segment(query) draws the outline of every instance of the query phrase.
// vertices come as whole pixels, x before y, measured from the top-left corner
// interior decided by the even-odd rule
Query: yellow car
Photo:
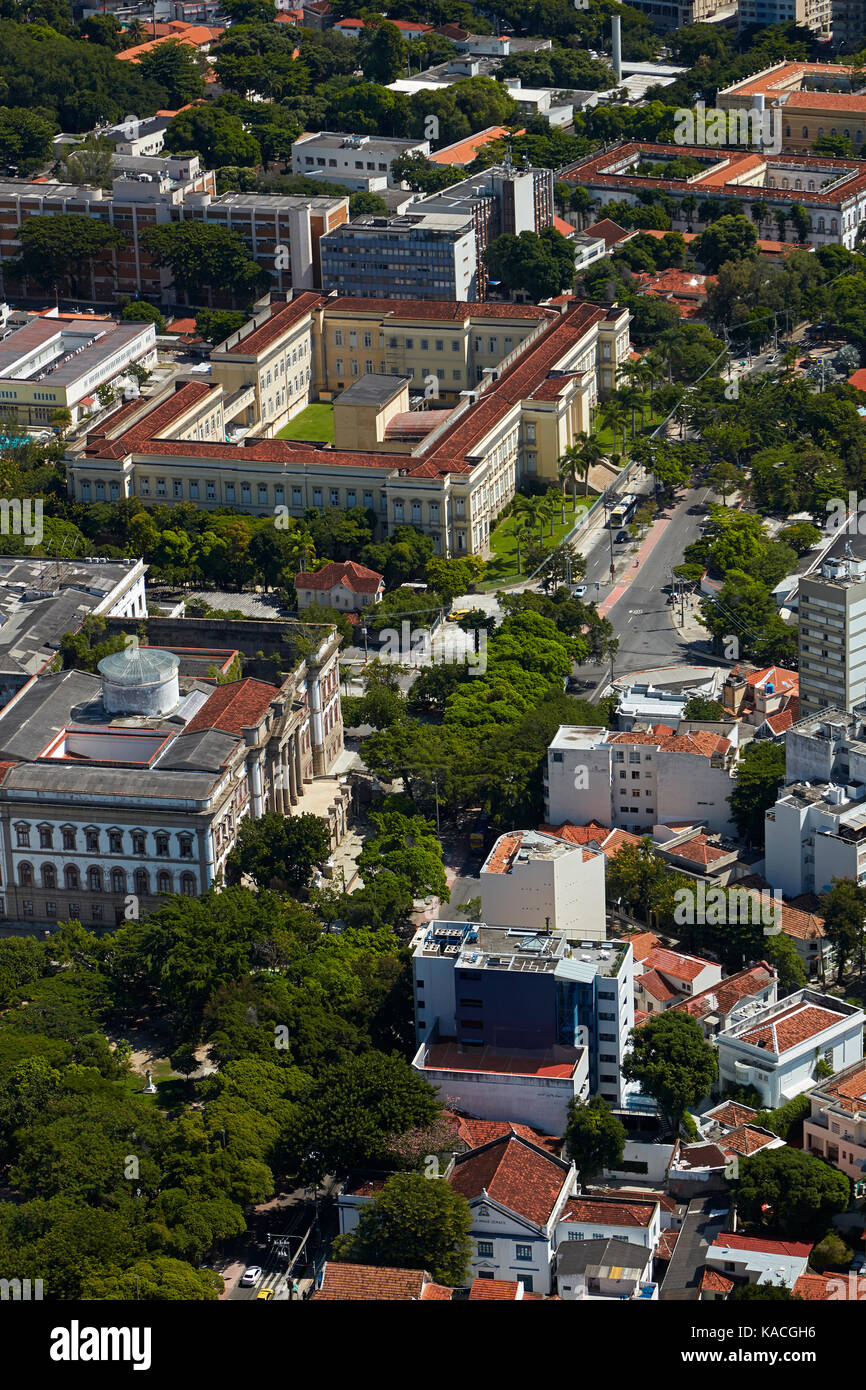
[[[460,621],[468,616],[470,610],[461,610],[450,613],[446,619],[449,622],[455,623]]]
[[[256,1300],[274,1300],[274,1289],[269,1287],[265,1287],[260,1289],[256,1296]]]

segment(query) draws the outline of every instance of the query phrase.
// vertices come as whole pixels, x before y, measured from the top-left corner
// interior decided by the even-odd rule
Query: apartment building
[[[736,15],[736,0],[733,5],[730,0],[635,0],[633,7],[649,17],[655,27],[664,30],[677,29],[691,24],[721,22]]]
[[[866,561],[847,554],[825,560],[818,573],[802,577],[799,586],[798,632],[800,660],[800,713],[805,716],[817,713],[830,705],[846,711],[866,702]]]
[[[866,1177],[866,1065],[858,1060],[828,1080],[819,1082],[810,1093],[811,1111],[803,1122],[803,1146],[805,1150],[822,1158],[845,1173],[856,1182],[863,1182]]]
[[[22,427],[49,424],[58,411],[68,410],[73,425],[99,407],[96,394],[100,387],[114,383],[133,363],[146,368],[156,363],[155,328],[152,323],[137,323],[59,315],[35,318],[0,341],[0,406],[4,419]]]
[[[472,217],[466,214],[455,215],[413,211],[395,217],[361,216],[330,231],[320,242],[322,288],[347,296],[400,300],[473,300],[478,298],[478,266]]]
[[[866,882],[866,728],[861,717],[828,707],[822,714],[802,719],[785,734],[786,772],[784,785],[774,805],[765,812],[765,874],[771,885],[790,897],[829,890],[834,878],[850,878],[857,882]]]
[[[524,231],[539,232],[554,223],[553,170],[528,167],[516,170],[510,162],[500,166],[493,166],[446,189],[418,201],[412,210],[447,215],[471,216],[474,228],[477,272],[477,291],[473,298],[485,298],[490,281],[483,255],[489,244],[502,234],[518,235]]]
[[[614,200],[635,204],[654,190],[672,203],[674,230],[702,231],[715,214],[714,200],[724,200],[755,223],[759,235],[796,243],[801,232],[789,222],[790,209],[795,202],[809,214],[808,244],[815,246],[840,244],[853,251],[860,229],[866,221],[866,162],[855,158],[835,159],[815,154],[769,154],[751,149],[717,149],[702,145],[667,145],[627,141],[603,153],[590,155],[562,173],[563,181],[582,186],[603,206]],[[701,163],[703,171],[687,178],[664,178],[638,172],[647,162],[657,165],[686,156]],[[779,217],[787,218],[784,237],[779,237]],[[682,202],[688,197],[690,211],[683,212]],[[697,207],[691,210],[691,199],[697,198]]]
[[[393,178],[392,163],[403,155],[417,154],[425,157],[430,154],[430,141],[320,131],[299,136],[292,145],[292,173],[309,177],[317,177],[337,183],[356,191],[378,192],[390,187],[400,187],[400,181]]]
[[[284,676],[280,685],[249,678],[221,685],[180,675],[181,658],[169,649],[129,647],[100,661],[98,676],[74,669],[38,679],[0,712],[0,854],[3,888],[0,907],[7,924],[30,929],[74,917],[92,927],[109,926],[159,906],[161,896],[173,893],[200,895],[219,881],[243,817],[301,807],[306,785],[327,772],[343,748],[335,638],[329,629],[318,652]]]
[[[617,1106],[627,1103],[628,1089],[619,1071],[634,1021],[634,959],[630,944],[618,941],[583,941],[573,948],[563,934],[532,929],[437,921],[418,930],[413,951],[416,1037],[420,1045],[412,1066],[470,1114],[491,1119],[504,1115],[547,1132],[559,1133],[570,1099],[598,1093]],[[548,1076],[551,1084],[540,1091],[530,1078]]]
[[[485,921],[509,927],[560,932],[572,943],[587,941],[602,942],[606,935],[605,898],[605,856],[599,851],[568,843],[553,836],[522,829],[499,837],[482,867],[480,874],[482,915]]]
[[[757,1090],[764,1108],[775,1109],[812,1087],[818,1079],[817,1064],[824,1060],[836,1073],[862,1060],[864,1014],[862,1010],[835,997],[804,988],[719,1032],[714,1039],[718,1052],[720,1086],[752,1086]]]
[[[649,729],[617,733],[593,727],[561,726],[549,747],[545,782],[546,822],[552,826],[568,822],[582,826],[592,821],[638,833],[651,833],[654,826],[669,823],[703,823],[712,832],[727,834],[733,830],[728,799],[732,791],[737,752],[735,728],[728,729],[728,738],[699,728],[673,733],[668,726],[656,725]]]
[[[90,284],[77,291],[95,303],[114,303],[119,296],[144,297],[159,302],[174,302],[178,297],[169,269],[155,267],[140,243],[141,233],[151,227],[189,219],[221,226],[240,235],[253,258],[271,274],[275,290],[301,289],[321,284],[319,239],[348,219],[348,198],[230,194],[217,196],[214,171],[201,171],[196,157],[185,160],[159,160],[155,172],[151,161],[137,162],[113,181],[111,194],[93,187],[48,182],[8,181],[0,183],[0,260],[13,261],[20,252],[19,227],[30,217],[73,213],[104,221],[124,234],[124,247],[110,252],[102,263],[93,267]],[[19,278],[22,294],[44,293],[44,289]]]
[[[589,427],[589,411],[608,375],[629,355],[628,312],[569,301],[553,319],[544,318],[519,346],[450,409],[408,410],[382,421],[376,412],[361,444],[351,449],[272,438],[273,429],[308,400],[322,362],[320,312],[328,302],[320,296],[302,293],[286,304],[276,301],[255,318],[255,327],[213,354],[211,381],[175,381],[157,397],[123,407],[83,439],[70,444],[66,460],[69,494],[81,502],[135,496],[147,501],[191,501],[204,506],[239,506],[263,516],[279,508],[299,518],[308,507],[364,507],[377,513],[382,536],[408,521],[429,533],[439,555],[489,554],[491,530],[524,475],[557,480],[558,460],[578,431]],[[297,368],[281,347],[288,332],[299,335]],[[309,344],[313,376],[301,364],[300,340]],[[280,358],[285,374],[265,365],[264,353]],[[390,400],[381,403],[381,412],[391,412]]]
[[[767,26],[792,24],[799,28],[806,28],[822,38],[830,38],[832,19],[832,0],[738,0],[738,26],[740,30],[753,25]]]

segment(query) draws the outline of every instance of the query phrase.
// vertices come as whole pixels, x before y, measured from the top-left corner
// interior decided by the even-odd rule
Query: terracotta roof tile
[[[656,1207],[656,1202],[620,1201],[582,1196],[568,1198],[559,1220],[569,1223],[604,1225],[614,1227],[647,1228],[652,1222]]]
[[[389,1268],[349,1263],[339,1263],[330,1259],[325,1266],[321,1289],[312,1294],[314,1300],[367,1301],[401,1301],[420,1300],[424,1295],[423,1291],[430,1278],[424,1271],[398,1268]]]
[[[708,968],[712,968],[713,962],[683,954],[659,946],[652,949],[646,959],[646,963],[651,971],[658,971],[677,979],[691,982]]]
[[[810,1243],[782,1241],[760,1236],[752,1236],[723,1232],[715,1237],[715,1247],[725,1247],[734,1249],[795,1257],[809,1257],[813,1248]]]
[[[517,1300],[519,1285],[517,1281],[508,1281],[493,1279],[475,1278],[472,1283],[469,1295],[469,1301],[513,1301]]]
[[[677,998],[678,991],[670,987],[655,970],[651,970],[635,978],[635,986],[661,1003]]]
[[[759,1129],[749,1125],[743,1125],[726,1134],[722,1142],[726,1153],[747,1157],[774,1143],[775,1135],[764,1133]]]
[[[735,1129],[749,1122],[758,1112],[754,1108],[729,1100],[704,1113],[703,1119],[713,1119],[717,1125]]]
[[[295,577],[295,588],[313,589],[324,591],[341,584],[353,593],[377,593],[383,582],[382,575],[356,562],[330,562],[315,572],[299,572]]]
[[[700,1285],[700,1291],[722,1293],[729,1293],[734,1287],[734,1280],[709,1267],[705,1266],[702,1273]]]
[[[708,758],[728,751],[731,745],[729,740],[706,730],[691,730],[683,735],[670,735],[657,732],[650,733],[628,732],[611,734],[607,741],[611,744],[644,745],[657,746],[661,751],[690,753]]]
[[[843,1014],[804,1002],[799,1002],[784,1010],[771,1019],[738,1035],[738,1040],[756,1047],[762,1047],[778,1055],[820,1034],[843,1019]]]
[[[567,1170],[549,1155],[536,1149],[524,1139],[509,1134],[465,1155],[458,1156],[448,1180],[453,1188],[468,1199],[480,1197],[484,1191],[491,1199],[540,1226],[548,1222],[568,1176]]]
[[[255,725],[279,693],[279,688],[252,678],[247,678],[240,681],[228,683],[217,688],[186,726],[186,733],[206,729],[217,729],[240,736],[243,727]]]
[[[454,1126],[458,1137],[471,1148],[478,1148],[491,1141],[509,1134],[516,1134],[559,1158],[563,1143],[563,1137],[542,1134],[527,1125],[506,1121],[480,1119],[445,1110],[443,1113],[446,1120]]]
[[[775,971],[767,962],[758,962],[754,966],[746,968],[711,986],[693,997],[674,1006],[674,1010],[686,1012],[699,1019],[710,1013],[717,1013],[725,1017],[742,1000],[765,989],[775,979]]]

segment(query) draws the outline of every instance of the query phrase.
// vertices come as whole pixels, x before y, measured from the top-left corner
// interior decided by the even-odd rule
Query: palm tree
[[[50,418],[50,423],[55,427],[60,438],[64,437],[66,432],[72,423],[72,416],[71,412],[68,408],[64,407],[58,409],[53,412]]]
[[[126,46],[132,47],[143,43],[146,39],[146,30],[144,25],[139,18],[134,18],[126,29],[125,36],[129,41]]]
[[[584,482],[584,496],[588,496],[588,473],[603,457],[603,451],[596,438],[582,431],[575,435],[573,444],[567,449],[559,461],[559,478],[571,480],[573,499],[573,512],[576,511],[576,483],[578,477],[582,477]]]
[[[549,490],[546,496],[550,510],[550,536],[553,537],[554,533],[554,515],[559,510],[561,523],[564,527],[565,521],[565,497],[562,491],[554,488]]]
[[[626,433],[627,411],[621,399],[614,394],[602,404],[600,415],[604,426],[610,428],[612,433],[612,452],[616,453],[617,432],[621,427],[623,435],[623,453],[625,452],[626,442]]]
[[[544,538],[544,523],[546,507],[543,496],[536,494],[534,495],[519,495],[516,500],[515,507],[515,513],[526,517],[532,530],[536,524],[540,524],[540,540],[543,545]]]
[[[644,407],[643,403],[644,399],[643,393],[639,391],[635,385],[629,385],[621,388],[616,393],[625,410],[631,412],[632,430],[632,438],[636,437],[636,418],[638,409],[640,409],[643,424]]]
[[[656,348],[651,348],[643,355],[641,362],[646,373],[646,382],[649,390],[650,406],[651,412],[653,408],[653,395],[656,385],[664,379],[666,374],[664,357]]]
[[[528,542],[531,536],[532,531],[527,518],[520,516],[516,521],[513,532],[515,540],[517,552],[517,572],[519,576],[522,572],[521,557],[521,545]]]

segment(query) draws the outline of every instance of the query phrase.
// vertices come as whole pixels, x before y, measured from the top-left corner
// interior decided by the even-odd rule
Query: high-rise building
[[[805,576],[800,580],[798,629],[799,637],[800,712],[803,717],[814,714],[831,705],[848,712],[866,701],[866,561],[846,554],[824,560],[819,574]]]
[[[399,300],[475,300],[479,299],[476,245],[472,215],[466,212],[455,214],[414,210],[401,216],[364,216],[337,227],[320,240],[323,291],[336,291],[343,296]]]

